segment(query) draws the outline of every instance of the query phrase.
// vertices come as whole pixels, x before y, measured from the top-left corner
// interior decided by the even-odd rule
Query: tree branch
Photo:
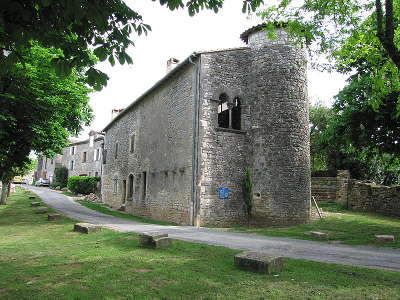
[[[383,16],[382,5],[381,0],[375,0],[376,12],[377,32],[377,36],[383,47],[387,52],[388,55],[396,66],[400,72],[400,50],[396,46],[394,42],[394,32],[393,9],[393,0],[385,0],[385,32],[383,26]]]

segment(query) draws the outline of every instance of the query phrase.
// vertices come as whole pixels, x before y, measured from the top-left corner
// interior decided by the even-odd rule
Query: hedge
[[[97,183],[100,179],[99,177],[83,176],[72,176],[68,178],[68,189],[72,192],[78,194],[82,194],[86,195],[95,192],[96,187]]]

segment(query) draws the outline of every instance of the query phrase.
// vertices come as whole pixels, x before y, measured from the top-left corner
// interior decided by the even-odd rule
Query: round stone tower
[[[284,28],[277,26],[276,33],[277,39],[268,39],[263,24],[249,29],[240,36],[251,49],[252,55],[250,70],[249,102],[251,115],[251,127],[249,131],[252,143],[250,166],[253,172],[253,183],[254,201],[253,212],[254,222],[263,225],[289,225],[309,222],[310,212],[311,183],[310,170],[308,101],[307,86],[307,60],[305,50],[291,42]]]

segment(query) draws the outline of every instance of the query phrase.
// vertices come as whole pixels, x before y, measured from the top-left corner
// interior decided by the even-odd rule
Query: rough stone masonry
[[[307,81],[306,76],[306,55],[304,49],[290,41],[284,28],[277,28],[277,40],[268,40],[261,24],[244,32],[240,37],[248,45],[238,48],[199,52],[195,52],[170,71],[165,76],[109,123],[104,130],[104,165],[102,177],[102,198],[105,203],[117,208],[123,206],[128,213],[135,215],[182,224],[228,226],[246,223],[242,189],[244,175],[247,168],[253,172],[254,202],[251,222],[260,225],[278,225],[299,224],[307,222],[310,216],[310,172]]]

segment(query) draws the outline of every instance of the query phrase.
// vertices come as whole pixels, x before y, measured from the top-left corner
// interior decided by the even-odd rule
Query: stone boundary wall
[[[338,170],[337,177],[311,177],[311,186],[312,194],[318,202],[334,202],[347,203],[348,186],[350,181],[350,174],[348,170]]]
[[[400,186],[391,187],[362,182],[353,180],[349,185],[348,196],[348,208],[354,210],[373,212],[389,216],[400,217]]]

